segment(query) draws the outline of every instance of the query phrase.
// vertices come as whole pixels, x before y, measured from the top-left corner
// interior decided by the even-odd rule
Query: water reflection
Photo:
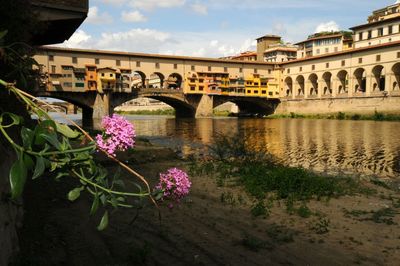
[[[139,136],[149,137],[157,143],[179,149],[185,154],[204,152],[204,144],[210,144],[218,134],[238,134],[244,139],[252,149],[266,148],[281,161],[292,166],[300,166],[320,171],[337,172],[341,171],[349,173],[375,174],[384,177],[399,177],[400,169],[400,140],[397,136],[400,122],[354,121],[283,119],[278,120],[221,118],[211,119],[189,119],[177,120],[173,118],[157,117],[128,117],[135,125]]]

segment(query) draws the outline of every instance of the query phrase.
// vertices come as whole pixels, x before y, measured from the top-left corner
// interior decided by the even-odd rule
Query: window
[[[345,66],[345,60],[342,60],[341,62],[341,66]]]
[[[49,55],[49,61],[54,61],[54,55]]]
[[[64,82],[63,85],[65,87],[72,87],[72,83],[70,82]]]
[[[191,91],[195,91],[195,87],[191,86],[190,89]]]
[[[243,73],[243,68],[239,68],[239,73]]]
[[[359,58],[358,61],[359,65],[360,64],[363,62],[362,58]]]
[[[328,63],[326,63],[326,68],[329,68],[330,64]]]
[[[191,67],[191,71],[195,71],[195,66],[193,64]]]
[[[211,72],[212,71],[212,67],[210,66],[208,66],[208,71]]]
[[[136,61],[136,67],[141,67],[141,62],[140,61]]]
[[[224,67],[224,72],[228,72],[228,68],[226,67]]]
[[[303,68],[301,67],[299,67],[299,72],[302,72]]]
[[[320,49],[317,49],[316,52],[316,54],[320,54]]]
[[[381,61],[381,55],[376,55],[376,61],[379,62]]]
[[[258,90],[254,90],[254,94],[258,94],[260,92]]]
[[[290,69],[288,67],[287,72],[287,74],[290,74]]]
[[[360,32],[359,35],[359,39],[358,37],[359,41],[363,40],[363,32]]]
[[[56,73],[56,67],[57,66],[53,65],[51,67],[51,73]]]
[[[116,66],[121,66],[121,61],[120,60],[116,60]]]
[[[378,37],[383,36],[383,28],[378,28]]]
[[[325,53],[329,53],[329,48],[325,48]]]
[[[391,24],[388,28],[388,33],[389,35],[393,33],[393,27]]]
[[[255,75],[256,74],[258,73],[258,69],[255,68],[254,71]]]
[[[271,74],[272,72],[272,70],[270,69],[268,69],[268,74]]]
[[[400,58],[400,52],[397,52],[397,58]]]
[[[160,63],[156,62],[158,63],[155,63],[155,68],[158,69],[160,68]]]
[[[370,29],[368,32],[368,39],[371,39],[372,37],[372,32]]]
[[[312,65],[312,70],[315,70],[315,65]]]
[[[203,85],[202,87],[201,85],[199,88],[199,91],[203,91],[204,89]]]
[[[113,77],[115,75],[111,74],[110,73],[110,77]]]
[[[266,94],[266,90],[262,90],[262,94]]]
[[[72,57],[72,62],[73,64],[77,64],[78,62],[78,61],[77,57]]]
[[[101,76],[104,77],[106,75],[103,73],[101,73]]]
[[[95,64],[100,64],[100,59],[96,58],[95,60]]]
[[[178,69],[178,64],[174,64],[174,69]]]

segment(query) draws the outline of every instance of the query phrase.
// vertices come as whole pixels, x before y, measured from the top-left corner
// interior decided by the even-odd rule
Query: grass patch
[[[251,213],[256,217],[268,217],[274,199],[286,203],[286,208],[289,213],[299,215],[300,217],[307,218],[313,214],[309,209],[305,203],[311,200],[327,200],[346,195],[364,194],[368,195],[375,194],[377,191],[362,185],[359,181],[348,177],[323,175],[314,173],[305,169],[285,166],[276,162],[273,157],[265,151],[256,152],[248,149],[246,143],[238,136],[231,137],[218,136],[210,149],[210,158],[206,160],[193,163],[191,169],[191,174],[206,174],[215,177],[219,186],[233,185],[243,187],[246,192],[253,197],[256,201],[251,208]],[[225,194],[223,202],[227,201]],[[296,209],[299,202],[302,204]],[[268,205],[264,204],[268,200]]]
[[[128,111],[116,111],[117,114],[126,115],[148,115],[167,116],[175,116],[175,110],[173,109],[161,109],[159,110],[146,110]]]
[[[257,252],[261,250],[262,249],[271,249],[274,247],[267,241],[265,241],[257,237],[244,233],[243,240],[242,238],[241,244],[246,248],[252,251]]]

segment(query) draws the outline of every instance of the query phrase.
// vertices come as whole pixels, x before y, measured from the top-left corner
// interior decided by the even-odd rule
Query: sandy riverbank
[[[90,202],[85,196],[74,203],[68,202],[65,196],[69,189],[69,184],[50,182],[44,179],[30,184],[25,198],[26,206],[25,225],[20,234],[22,250],[18,265],[235,265],[397,265],[400,254],[400,222],[398,193],[378,186],[373,186],[377,193],[369,196],[361,195],[344,197],[327,201],[313,201],[308,204],[313,214],[308,219],[286,213],[284,204],[275,203],[268,218],[254,218],[249,211],[253,201],[238,187],[218,187],[214,179],[210,177],[192,176],[193,187],[190,196],[179,206],[171,210],[161,205],[162,221],[158,221],[158,214],[154,207],[149,206],[138,212],[139,216],[130,224],[137,213],[133,210],[120,210],[112,214],[109,228],[103,232],[96,231],[97,219],[89,217]],[[159,172],[175,166],[188,169],[188,163],[179,159],[172,151],[142,142],[131,155],[124,154],[122,158],[155,183]]]

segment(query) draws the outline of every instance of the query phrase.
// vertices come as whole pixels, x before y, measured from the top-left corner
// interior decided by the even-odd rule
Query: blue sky
[[[88,18],[71,38],[61,45],[68,47],[138,52],[195,56],[220,57],[255,49],[254,39],[266,34],[276,34],[282,36],[286,42],[296,42],[304,40],[308,35],[323,30],[349,29],[349,27],[365,23],[368,16],[374,10],[393,4],[395,0],[366,1],[361,0],[210,0],[91,0]]]

